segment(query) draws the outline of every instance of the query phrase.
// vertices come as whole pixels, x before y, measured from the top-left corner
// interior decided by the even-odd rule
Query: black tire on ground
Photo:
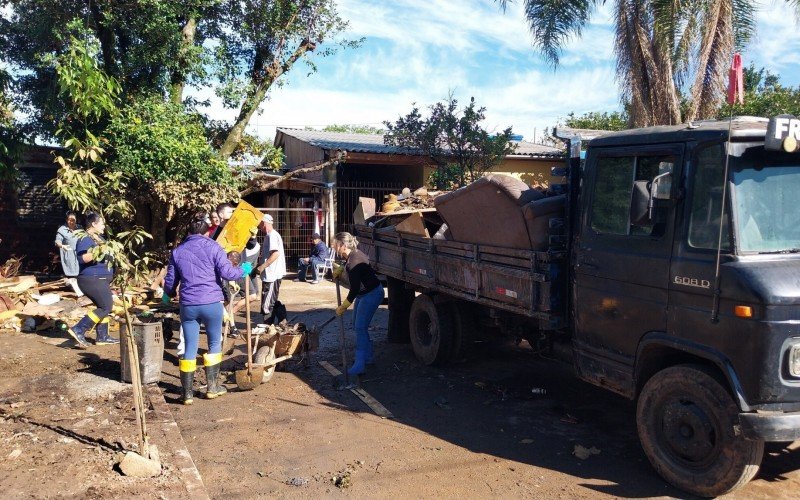
[[[411,307],[414,300],[414,291],[406,288],[404,282],[395,278],[387,277],[387,286],[389,306],[389,312],[387,338],[388,343],[410,343],[409,322],[409,316]]]
[[[421,294],[414,299],[409,316],[409,324],[411,343],[415,354],[419,361],[426,365],[437,365],[446,364],[450,359],[452,351],[452,333],[453,329],[452,316],[452,305],[449,303],[435,304],[433,300],[429,295]]]
[[[258,348],[254,357],[254,364],[258,365],[260,364],[264,364],[275,359],[274,349],[273,346],[265,345]],[[274,365],[263,370],[262,384],[268,382],[273,376],[275,372],[276,366]]]
[[[476,316],[474,310],[475,305],[460,300],[456,300],[450,303],[452,310],[453,325],[452,348],[450,358],[453,361],[462,360],[470,355],[477,337]]]
[[[745,485],[758,471],[763,455],[764,441],[750,441],[735,435],[734,427],[737,422],[738,407],[722,383],[713,375],[713,371],[701,365],[679,365],[659,371],[645,384],[637,404],[637,429],[643,449],[654,468],[669,483],[692,494],[705,497],[719,496]]]

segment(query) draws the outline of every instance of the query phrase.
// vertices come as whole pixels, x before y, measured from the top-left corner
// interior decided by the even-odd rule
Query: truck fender
[[[658,371],[674,365],[694,362],[698,362],[714,365],[727,382],[728,387],[742,412],[752,411],[746,400],[740,380],[734,368],[726,356],[716,349],[686,339],[674,337],[662,332],[649,332],[640,341],[637,350],[634,371],[636,390],[637,395],[649,378]]]

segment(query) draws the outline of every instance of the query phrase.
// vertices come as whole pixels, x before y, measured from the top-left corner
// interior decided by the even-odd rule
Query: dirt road
[[[528,349],[508,343],[480,344],[477,359],[439,369],[420,366],[407,345],[385,344],[386,306],[379,310],[372,333],[377,345],[376,363],[362,380],[363,387],[394,414],[394,419],[381,419],[349,391],[334,391],[329,374],[317,364],[321,359],[339,365],[338,334],[335,321],[325,331],[308,367],[286,364],[289,370],[276,373],[272,381],[249,392],[236,392],[232,377],[229,394],[212,402],[197,398],[190,408],[177,404],[178,382],[174,356],[175,341],[169,343],[160,386],[211,498],[295,497],[436,498],[536,497],[540,498],[685,497],[683,493],[667,486],[654,472],[641,451],[635,433],[633,403],[576,380],[567,366],[538,358]],[[169,442],[161,432],[155,413],[149,412],[151,439],[160,445],[166,472],[156,479],[123,478],[113,467],[116,454],[137,441],[129,386],[119,383],[119,349],[115,346],[93,347],[85,351],[74,350],[66,339],[54,333],[20,334],[0,332],[0,490],[5,498],[189,498]],[[766,457],[760,475],[732,498],[797,498],[800,487],[800,442],[785,450],[778,450]],[[308,324],[320,324],[330,317],[335,293],[331,282],[315,285],[285,282],[280,294],[290,313]],[[240,351],[224,365],[228,371],[240,366],[244,357]]]
[[[335,322],[327,327],[309,367],[294,366],[250,392],[233,392],[216,401],[198,401],[193,407],[170,405],[212,498],[339,496],[383,498],[437,497],[451,498],[520,497],[567,498],[686,496],[682,492],[666,485],[656,474],[639,448],[635,427],[633,403],[575,379],[567,366],[538,358],[529,350],[509,343],[480,345],[478,359],[440,369],[423,367],[414,358],[410,346],[385,344],[387,308],[380,308],[372,335],[377,343],[376,363],[362,380],[363,387],[394,414],[394,420],[381,419],[350,392],[333,390],[330,376],[317,364],[321,359],[339,365],[338,334]],[[733,498],[796,498],[800,487],[800,448],[796,445],[766,458],[760,476]],[[331,315],[335,293],[331,282],[315,285],[285,282],[280,295],[292,316],[308,324],[320,324]],[[177,398],[177,370],[169,359],[164,364],[165,382],[162,386],[169,399]],[[225,364],[230,371],[241,365],[241,353]],[[578,446],[590,451],[587,459],[577,458]],[[349,312],[345,322],[351,328]]]

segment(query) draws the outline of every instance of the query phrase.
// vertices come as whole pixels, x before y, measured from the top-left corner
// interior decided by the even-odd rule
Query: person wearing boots
[[[373,317],[384,297],[384,290],[375,272],[369,264],[369,259],[364,253],[357,249],[358,241],[353,235],[347,232],[340,232],[334,236],[333,248],[336,253],[346,261],[345,266],[337,267],[334,271],[334,279],[338,280],[345,271],[350,284],[350,290],[346,298],[336,310],[337,317],[343,315],[350,305],[354,305],[353,320],[356,337],[356,350],[353,364],[348,370],[349,376],[355,376],[364,373],[366,369],[365,365],[373,362],[373,346],[369,334],[368,329]]]
[[[189,235],[171,254],[164,282],[164,293],[173,298],[180,286],[180,316],[185,342],[185,349],[179,360],[179,367],[182,389],[182,400],[185,405],[193,404],[193,386],[201,323],[205,326],[208,342],[208,352],[202,357],[207,380],[206,399],[213,399],[226,393],[228,389],[218,381],[222,359],[222,345],[221,338],[223,315],[223,282],[238,279],[249,274],[251,270],[246,264],[238,268],[232,265],[221,246],[207,236],[208,226],[204,216],[196,216],[189,226]]]
[[[76,246],[78,239],[75,232],[83,227],[77,224],[77,215],[73,210],[66,213],[66,223],[58,228],[55,240],[55,245],[60,249],[60,259],[65,278],[65,282],[71,287],[78,297],[84,296],[77,283],[77,277],[80,270],[76,252]]]
[[[86,217],[86,235],[78,240],[75,247],[77,259],[79,264],[79,271],[77,279],[78,285],[85,295],[91,299],[96,308],[83,317],[77,324],[68,330],[69,335],[78,343],[78,347],[84,348],[89,345],[86,339],[85,335],[94,328],[96,332],[96,345],[118,344],[119,340],[109,335],[109,318],[113,305],[113,297],[110,286],[113,276],[113,268],[108,258],[104,254],[103,248],[105,241],[102,236],[105,230],[105,221],[99,214],[89,213]]]

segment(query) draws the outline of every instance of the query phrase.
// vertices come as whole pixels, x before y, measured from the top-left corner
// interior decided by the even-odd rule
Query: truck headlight
[[[789,372],[791,376],[796,377],[800,377],[800,344],[795,344],[790,348],[789,355]]]

